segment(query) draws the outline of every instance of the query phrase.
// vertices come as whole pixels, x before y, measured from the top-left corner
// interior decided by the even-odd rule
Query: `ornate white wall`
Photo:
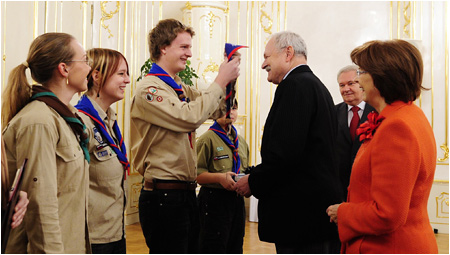
[[[118,50],[127,57],[133,82],[126,90],[126,99],[114,105],[120,116],[119,122],[127,142],[129,135],[129,105],[141,66],[149,56],[146,36],[151,29],[160,19],[175,18],[193,26],[197,33],[193,41],[193,66],[201,78],[195,86],[201,88],[215,77],[225,42],[250,46],[242,50],[241,75],[238,80],[239,119],[236,125],[251,147],[251,164],[260,162],[259,149],[264,123],[271,105],[276,86],[267,82],[267,74],[261,70],[262,54],[269,35],[286,29],[299,33],[306,41],[308,48],[308,64],[329,89],[336,104],[342,101],[336,81],[336,72],[342,67],[350,63],[349,53],[352,49],[368,40],[401,38],[415,41],[421,49],[425,64],[424,85],[429,88],[416,103],[423,109],[434,129],[438,152],[436,176],[429,202],[429,212],[433,226],[448,234],[448,181],[449,177],[448,156],[448,13],[448,3],[443,1],[422,2],[416,1],[396,2],[374,1],[324,2],[316,1],[258,2],[236,1],[193,2],[177,1],[159,2],[125,1],[104,2],[96,1],[31,1],[25,2],[1,1],[1,51],[2,55],[1,74],[2,90],[6,84],[8,74],[11,69],[25,60],[30,43],[36,36],[45,32],[60,31],[73,34],[87,49],[94,47],[105,47]],[[138,221],[137,208],[141,177],[134,169],[129,179],[129,190],[127,214],[127,223]],[[212,122],[207,122],[197,130],[198,136],[207,129]],[[76,103],[77,96],[71,102]]]

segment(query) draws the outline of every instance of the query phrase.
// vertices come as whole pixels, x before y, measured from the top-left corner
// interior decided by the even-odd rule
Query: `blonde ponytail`
[[[1,119],[2,129],[6,126],[13,117],[29,102],[31,94],[31,86],[28,82],[25,72],[27,68],[25,65],[21,64],[16,67],[10,72],[7,85],[5,89],[2,94],[2,102]]]
[[[44,86],[51,79],[54,74],[54,70],[57,68],[59,63],[71,60],[74,55],[73,49],[70,43],[75,39],[72,35],[64,33],[45,33],[34,39],[30,46],[27,58],[27,60],[12,70],[9,75],[7,86],[3,92],[1,116],[2,130],[8,123],[25,105],[29,103],[31,95],[31,85],[28,83],[25,72],[28,67],[30,68],[31,76],[34,81]]]

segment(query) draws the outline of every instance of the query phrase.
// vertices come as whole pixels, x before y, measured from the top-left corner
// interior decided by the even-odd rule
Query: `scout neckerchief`
[[[75,113],[74,113],[62,102],[59,99],[55,94],[48,89],[42,86],[32,86],[32,94],[31,101],[36,100],[44,102],[48,106],[54,109],[65,120],[77,137],[80,145],[83,151],[85,159],[90,163],[90,158],[88,148],[87,148],[89,140],[86,130],[86,127],[79,116]]]
[[[233,166],[232,171],[237,174],[241,173],[240,172],[240,158],[238,152],[239,143],[238,136],[236,128],[232,125],[231,126],[231,127],[234,131],[236,135],[234,141],[231,141],[227,134],[219,124],[215,120],[214,124],[208,129],[216,133],[230,148],[232,150],[233,156]]]
[[[127,154],[125,144],[119,128],[117,122],[118,121],[114,121],[113,128],[114,134],[115,132],[116,137],[119,141],[119,146],[117,146],[113,139],[106,128],[105,124],[94,107],[89,99],[86,94],[81,97],[78,103],[75,107],[81,112],[85,114],[93,120],[96,127],[100,132],[103,137],[106,138],[108,144],[114,151],[117,154],[119,161],[123,166],[124,170],[128,171],[128,176],[129,174],[130,166],[129,162],[127,158]],[[125,177],[126,180],[126,174]]]
[[[173,78],[159,66],[155,63],[153,63],[151,69],[147,75],[145,76],[156,76],[158,77],[172,88],[174,89],[178,96],[181,102],[182,101],[186,101],[186,98],[183,92],[182,87],[181,85],[177,84]],[[189,131],[188,135],[191,148],[193,149],[192,140],[192,133],[190,132]]]
[[[232,88],[231,81],[226,87],[226,99],[225,97],[226,105],[226,118],[229,119],[230,119],[231,108],[233,101],[234,98],[232,96]],[[225,52],[227,56],[228,61],[230,61],[234,53],[238,50],[242,48],[247,48],[247,46],[236,45],[228,43],[226,43],[225,46]]]

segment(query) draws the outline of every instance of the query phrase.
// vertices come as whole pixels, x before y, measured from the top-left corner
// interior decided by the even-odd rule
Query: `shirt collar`
[[[112,107],[109,107],[106,113],[105,112],[98,104],[98,103],[89,96],[88,97],[94,107],[94,109],[98,112],[99,116],[102,120],[108,120],[115,121],[116,119],[116,114]]]
[[[356,105],[361,109],[359,110],[363,110],[364,111],[366,103],[365,101],[361,101],[360,104]],[[352,111],[351,110],[354,106],[347,105],[348,109],[348,111]]]

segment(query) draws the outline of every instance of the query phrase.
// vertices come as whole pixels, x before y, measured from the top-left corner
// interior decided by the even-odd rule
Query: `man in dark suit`
[[[360,124],[366,122],[368,113],[369,113],[375,110],[374,108],[362,100],[363,93],[355,79],[357,75],[356,71],[359,67],[355,65],[350,65],[343,68],[338,72],[337,79],[342,97],[344,102],[336,105],[336,109],[338,122],[337,150],[339,165],[339,173],[345,199],[347,196],[347,188],[349,184],[350,176],[353,162],[361,144],[355,130],[359,127]],[[357,111],[357,115],[353,113]]]
[[[337,120],[332,98],[328,90],[307,65],[307,52],[305,43],[299,35],[291,32],[281,32],[273,35],[266,45],[262,67],[268,72],[268,81],[278,85],[272,106],[265,123],[261,150],[262,163],[256,166],[249,175],[242,177],[236,184],[237,192],[244,196],[254,195],[258,200],[259,236],[262,241],[275,243],[277,253],[339,253],[340,244],[336,226],[330,223],[326,210],[330,201],[342,201],[342,189],[338,180],[337,161],[335,152],[337,129]]]

